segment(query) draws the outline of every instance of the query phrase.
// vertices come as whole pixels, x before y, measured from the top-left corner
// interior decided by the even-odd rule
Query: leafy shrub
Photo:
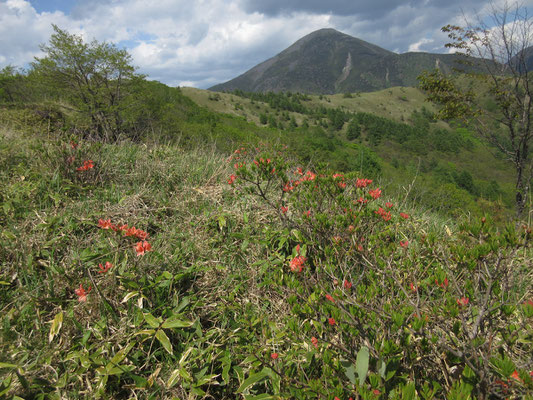
[[[447,237],[419,230],[415,215],[407,215],[396,205],[384,200],[380,189],[373,186],[371,180],[320,170],[315,172],[292,167],[279,152],[259,152],[241,151],[232,157],[236,170],[228,182],[240,191],[258,196],[279,219],[279,228],[265,227],[262,242],[270,255],[263,270],[265,285],[281,286],[288,308],[285,325],[275,329],[276,347],[269,359],[256,356],[250,358],[249,384],[240,388],[244,394],[255,395],[270,393],[276,396],[298,398],[359,396],[364,399],[391,398],[458,398],[500,396],[523,396],[533,389],[533,381],[530,375],[533,332],[529,328],[533,314],[531,282],[531,259],[528,255],[531,236],[529,228],[518,230],[510,226],[498,232],[486,218],[462,225],[458,234],[447,233]],[[262,380],[262,385],[252,384]]]

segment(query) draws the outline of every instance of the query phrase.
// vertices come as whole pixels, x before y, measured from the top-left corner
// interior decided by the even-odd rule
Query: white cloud
[[[286,1],[270,0],[269,12],[264,11],[265,7],[252,7],[250,0],[159,0],[155,6],[145,0],[85,0],[74,6],[69,15],[60,11],[48,12],[37,12],[28,0],[0,0],[0,68],[7,64],[26,66],[39,52],[39,44],[47,41],[52,31],[51,25],[55,24],[71,33],[81,34],[86,39],[113,42],[128,49],[141,73],[171,85],[188,85],[205,87],[228,80],[281,51],[303,36],[317,29],[331,27],[391,50],[434,51],[447,41],[439,30],[440,26],[450,23],[460,13],[458,0],[397,2],[392,7],[388,1],[363,2],[367,11],[374,7],[383,7],[383,12],[372,11],[372,21],[362,15],[348,15],[341,10],[358,10],[351,5],[352,0],[333,0],[325,9],[318,0],[311,3],[295,2],[290,11],[283,11]],[[481,0],[465,0],[464,7],[472,9],[474,4],[487,4]],[[275,11],[276,4],[281,8]]]
[[[421,48],[421,46],[434,42],[434,40],[432,39],[423,38],[417,42],[409,45],[408,51],[411,52],[418,52],[422,51]]]

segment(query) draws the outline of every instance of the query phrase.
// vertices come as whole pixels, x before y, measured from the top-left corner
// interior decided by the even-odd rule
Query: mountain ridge
[[[313,32],[303,37],[281,52],[250,69],[232,80],[213,86],[208,90],[217,91],[229,91],[240,90],[250,92],[272,92],[291,91],[314,94],[330,94],[348,92],[366,92],[384,89],[395,86],[417,86],[416,77],[424,70],[438,68],[447,73],[452,71],[456,62],[461,58],[460,55],[413,52],[398,54],[331,28],[325,28]]]

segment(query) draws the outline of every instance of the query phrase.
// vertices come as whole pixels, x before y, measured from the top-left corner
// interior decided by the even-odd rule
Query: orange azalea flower
[[[325,296],[327,300],[331,301],[331,302],[335,303],[335,301],[333,297],[331,295],[327,294]]]
[[[442,288],[446,288],[448,286],[449,282],[447,278],[445,278],[442,284],[439,284],[437,280],[435,280],[435,284],[436,284]]]
[[[123,232],[127,232],[128,228],[128,225],[126,224],[122,225],[117,226],[117,229],[123,231]]]
[[[112,263],[108,262],[105,263],[105,267],[101,264],[99,264],[100,271],[99,269],[98,273],[100,274],[103,274],[107,272],[109,269],[113,267]]]
[[[236,175],[232,174],[228,180],[228,184],[232,185],[236,179]]]
[[[466,306],[469,302],[469,298],[463,297],[461,298],[456,300],[458,305],[462,306]]]
[[[98,226],[102,229],[109,229],[113,226],[110,220],[111,219],[106,220],[102,219],[99,219],[98,222]]]
[[[350,289],[352,287],[352,283],[345,279],[344,281],[344,285],[345,289]]]
[[[152,250],[151,244],[146,241],[140,241],[135,245],[135,249],[138,257],[139,256],[146,254],[144,253]]]
[[[137,229],[133,226],[130,228],[129,228],[125,231],[125,235],[128,236],[136,236]]]
[[[334,326],[336,323],[335,319],[333,318],[328,318],[328,323],[332,326]]]
[[[288,207],[281,206],[281,210],[283,214],[286,214],[288,210]]]
[[[400,241],[400,246],[404,248],[407,248],[409,244],[410,243],[406,240],[404,241]]]
[[[316,337],[312,337],[311,340],[312,345],[316,348],[318,348],[318,339]]]
[[[314,180],[316,178],[316,174],[310,171],[307,171],[305,176],[303,180],[310,181]]]
[[[290,267],[291,271],[296,272],[302,272],[303,269],[305,265],[306,258],[298,255],[290,261]]]
[[[400,215],[402,218],[407,219],[409,218],[409,215],[405,213],[401,212]]]
[[[279,355],[278,353],[272,353],[271,356],[272,359],[274,360],[278,359]]]
[[[520,382],[522,382],[522,379],[520,378],[518,373],[516,369],[511,375],[510,377]]]
[[[137,228],[135,235],[137,238],[144,241],[149,235],[148,233],[142,230],[138,229]]]
[[[85,162],[84,160],[83,166],[78,167],[77,170],[80,171],[88,170],[93,168],[94,166],[94,164],[92,160],[86,160]]]
[[[378,199],[381,195],[381,189],[377,188],[373,190],[369,190],[369,193],[373,199]]]
[[[356,182],[356,186],[359,188],[363,188],[372,183],[372,180],[368,179],[362,179],[358,178]]]
[[[78,301],[81,302],[86,302],[87,300],[87,294],[91,291],[92,287],[90,286],[87,291],[83,288],[83,287],[81,283],[78,289],[75,289],[75,293],[78,297]]]

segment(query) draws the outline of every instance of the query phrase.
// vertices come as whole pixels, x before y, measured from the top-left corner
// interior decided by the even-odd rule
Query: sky
[[[88,41],[93,40],[111,42],[131,53],[138,72],[171,86],[189,86],[204,88],[232,79],[261,62],[277,54],[305,35],[322,28],[332,28],[398,53],[417,51],[444,53],[447,36],[439,30],[446,24],[464,24],[465,18],[471,21],[490,12],[490,3],[485,0],[191,0],[0,0],[0,68],[9,65],[26,68],[33,59],[43,55],[38,46],[47,42],[52,32],[52,23],[71,33],[78,34]],[[533,0],[524,0],[521,4],[529,8],[533,5]],[[497,6],[505,0],[494,0]]]

